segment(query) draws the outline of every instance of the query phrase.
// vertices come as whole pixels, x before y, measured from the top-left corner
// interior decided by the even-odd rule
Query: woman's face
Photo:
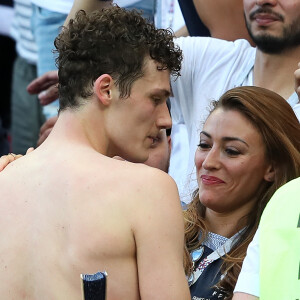
[[[231,110],[225,111],[220,108],[212,113],[208,118],[200,135],[200,142],[195,154],[195,163],[197,171],[197,178],[199,189],[199,199],[204,206],[219,213],[228,213],[240,210],[251,210],[260,187],[264,181],[273,181],[273,173],[272,168],[265,157],[265,145],[259,132],[242,114],[237,111]]]

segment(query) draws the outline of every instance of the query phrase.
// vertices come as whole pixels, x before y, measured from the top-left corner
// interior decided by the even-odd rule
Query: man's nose
[[[169,110],[166,103],[162,104],[159,110],[158,115],[159,113],[157,120],[157,127],[159,127],[161,129],[168,129],[172,127],[172,121]]]
[[[256,5],[260,6],[267,5],[275,6],[277,4],[277,0],[256,0]]]

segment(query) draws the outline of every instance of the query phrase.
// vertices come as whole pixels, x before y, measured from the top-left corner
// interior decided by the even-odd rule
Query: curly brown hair
[[[81,10],[76,15],[62,31],[54,42],[58,56],[56,60],[59,70],[59,85],[60,111],[68,107],[73,108],[81,105],[80,98],[85,99],[92,95],[92,86],[95,80],[103,74],[109,74],[114,80],[119,89],[121,99],[129,96],[133,82],[144,75],[144,60],[149,57],[158,62],[162,69],[168,69],[173,76],[179,76],[181,67],[182,55],[181,51],[173,42],[174,35],[170,30],[156,29],[153,24],[144,19],[138,11],[129,11],[116,6],[87,14]]]
[[[256,87],[247,87],[246,86],[232,89],[225,93],[219,100],[212,103],[213,108],[212,111],[218,109],[238,111],[250,121],[255,126],[262,137],[265,147],[265,158],[272,163],[275,169],[275,177],[274,182],[266,182],[260,186],[257,192],[257,200],[252,210],[245,216],[236,222],[236,233],[246,224],[245,230],[237,237],[233,247],[229,253],[223,258],[222,273],[226,275],[220,280],[217,285],[228,296],[224,299],[232,299],[233,295],[233,291],[249,244],[252,240],[258,226],[263,211],[268,202],[277,189],[289,181],[300,176],[300,124],[291,107],[286,100],[277,94],[267,89]],[[190,276],[192,265],[189,253],[194,250],[200,247],[208,232],[205,219],[205,207],[199,200],[198,191],[195,191],[193,199],[184,213],[185,221],[185,236],[186,242],[185,261],[186,273]],[[202,236],[199,241],[199,234]]]

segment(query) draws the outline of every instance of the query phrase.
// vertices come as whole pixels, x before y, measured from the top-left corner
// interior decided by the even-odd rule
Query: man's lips
[[[250,20],[255,21],[260,25],[266,25],[273,22],[280,21],[284,22],[284,17],[280,14],[276,12],[275,13],[272,9],[264,8],[258,8],[250,14]]]
[[[225,183],[224,181],[217,177],[213,176],[205,175],[201,175],[200,177],[203,183],[207,185],[220,184]]]
[[[273,22],[280,21],[280,18],[274,15],[266,14],[255,14],[253,18],[257,23],[258,25],[262,26],[267,25]]]

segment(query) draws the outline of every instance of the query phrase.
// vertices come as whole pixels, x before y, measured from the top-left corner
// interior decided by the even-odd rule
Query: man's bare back
[[[85,147],[74,147],[74,143],[64,143],[58,152],[51,139],[32,153],[10,165],[0,176],[1,195],[0,208],[4,215],[0,218],[1,279],[0,293],[4,299],[81,299],[80,274],[106,270],[108,274],[108,299],[140,299],[140,290],[149,296],[156,295],[154,299],[168,299],[161,292],[167,287],[172,291],[172,285],[181,279],[184,284],[183,270],[174,268],[182,260],[183,250],[183,223],[179,201],[174,184],[170,178],[162,172],[145,166],[111,159]],[[162,185],[166,188],[163,192]],[[176,257],[176,253],[182,257]]]

